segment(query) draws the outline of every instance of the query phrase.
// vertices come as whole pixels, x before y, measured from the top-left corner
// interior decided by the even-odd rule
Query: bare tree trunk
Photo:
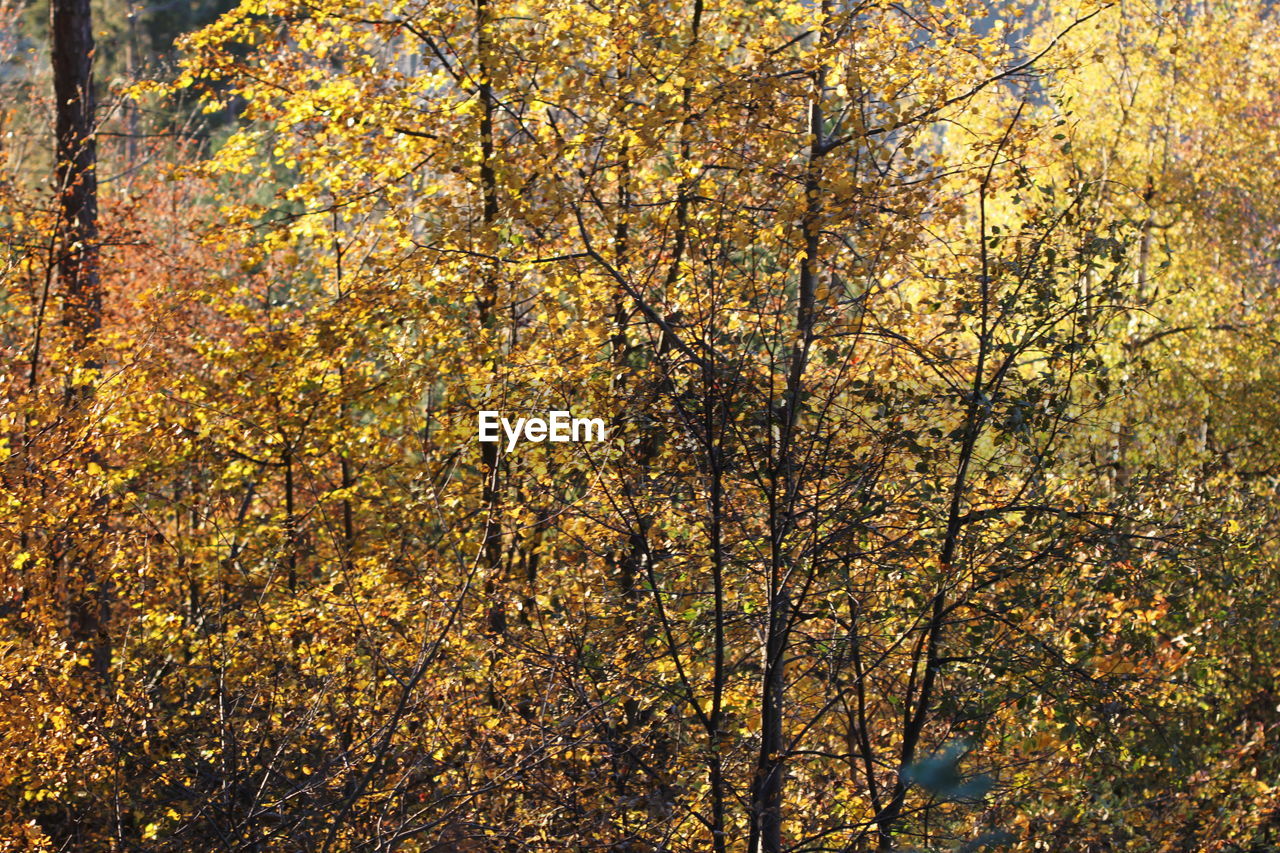
[[[795,338],[790,358],[770,500],[771,551],[768,584],[768,620],[764,653],[760,720],[761,744],[751,790],[748,848],[751,853],[780,853],[783,845],[783,793],[789,758],[784,749],[785,666],[794,610],[790,585],[786,540],[792,534],[799,489],[794,440],[799,422],[799,410],[814,334],[821,240],[822,196],[820,159],[824,156],[824,115],[822,101],[826,70],[820,69],[813,74],[813,96],[806,118],[810,142],[805,180],[806,205],[802,225],[804,243],[799,266]],[[830,16],[825,1],[822,7],[824,21]]]
[[[783,727],[783,708],[785,697],[785,670],[786,636],[790,626],[790,601],[786,591],[782,591],[770,602],[761,698],[761,743],[751,790],[749,852],[754,853],[779,853],[782,849],[782,796],[788,762],[784,750]]]
[[[78,351],[91,342],[102,323],[102,298],[98,267],[98,246],[96,154],[92,68],[94,48],[89,0],[51,0],[50,34],[56,113],[56,183],[59,194],[61,250],[59,257],[59,276],[63,297],[63,322],[71,332]]]
[[[483,202],[482,216],[483,232],[487,239],[494,238],[499,211],[498,183],[495,171],[494,120],[497,105],[493,92],[489,54],[488,28],[490,23],[488,0],[475,0],[475,23],[474,42],[477,58],[478,96],[481,107],[479,134],[479,172]],[[505,591],[501,589],[506,580],[501,580],[504,539],[500,521],[502,497],[499,483],[501,462],[498,443],[481,443],[480,450],[484,475],[482,502],[485,508],[485,523],[483,535],[483,556],[488,575],[485,581],[485,596],[490,603],[488,618],[490,629],[496,634],[504,634],[507,626]],[[478,317],[482,329],[495,323],[500,286],[499,271],[494,260],[486,263],[478,301]],[[493,353],[496,375],[498,353]],[[485,250],[496,252],[496,243]]]
[[[75,367],[97,367],[91,346],[102,324],[102,297],[98,266],[97,180],[92,67],[94,50],[90,0],[51,0],[50,31],[55,104],[56,159],[55,174],[59,213],[56,240],[57,279],[63,300],[62,323],[69,333],[73,356],[83,360],[74,366],[67,388],[68,414],[75,412],[91,394],[91,384],[75,372]],[[82,532],[67,543],[67,570],[75,575],[75,588],[68,590],[67,607],[68,629],[74,639],[91,646],[94,668],[104,686],[109,683],[111,649],[107,626],[110,618],[110,582],[99,573],[100,534],[104,527],[98,499],[94,499],[94,520],[82,526]],[[94,449],[89,445],[80,451],[86,466],[94,460]]]

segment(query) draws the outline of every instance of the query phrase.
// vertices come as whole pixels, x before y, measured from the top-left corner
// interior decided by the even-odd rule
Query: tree
[[[56,183],[59,195],[61,225],[59,271],[64,301],[63,321],[72,331],[75,347],[87,347],[102,323],[102,299],[98,263],[98,221],[95,96],[93,78],[94,44],[89,0],[53,1],[50,5],[50,37],[56,120]]]
[[[163,125],[136,140],[123,183],[103,181],[97,315],[68,299],[64,324],[30,360],[42,289],[55,267],[66,215],[6,183],[4,345],[13,362],[72,377],[73,391],[10,377],[2,548],[0,791],[7,834],[34,849],[781,851],[1097,847],[1271,843],[1275,803],[1261,746],[1270,727],[1271,431],[1255,413],[1268,410],[1271,192],[1220,152],[1242,127],[1249,150],[1268,151],[1273,34],[1260,8],[1229,18],[1192,10],[945,3],[587,3],[570,0],[439,2],[250,0],[186,39],[180,79],[135,87],[136,116],[173,116],[175,93],[235,121],[210,139]],[[96,660],[57,621],[66,545],[94,555],[114,604]],[[479,410],[519,417],[563,410],[608,420],[606,442],[499,445],[475,441]],[[1220,84],[1237,64],[1251,70],[1240,92]]]

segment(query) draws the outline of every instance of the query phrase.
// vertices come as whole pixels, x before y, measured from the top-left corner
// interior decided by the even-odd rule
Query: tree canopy
[[[1280,851],[1280,656],[1279,359],[1280,24],[1262,1],[874,0],[269,0],[128,7],[62,0],[32,9],[0,3],[0,668],[0,851],[542,851],[806,853],[885,850]],[[601,419],[604,441],[478,442],[479,413]]]

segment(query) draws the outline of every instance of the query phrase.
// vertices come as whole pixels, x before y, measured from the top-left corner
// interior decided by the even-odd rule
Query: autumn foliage
[[[560,851],[760,853],[893,850],[1267,851],[1280,849],[1278,553],[1280,140],[1280,27],[1267,3],[698,0],[660,5],[636,0],[246,0],[179,41],[180,65],[97,76],[96,231],[72,229],[67,194],[89,187],[54,141],[58,106],[21,9],[0,4],[2,58],[0,175],[0,851]],[[478,411],[603,417],[606,442],[499,445],[476,442]],[[96,252],[96,282],[74,278]]]

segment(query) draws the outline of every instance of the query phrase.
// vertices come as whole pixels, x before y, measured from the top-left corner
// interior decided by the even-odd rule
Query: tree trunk
[[[56,184],[59,196],[60,231],[59,278],[63,300],[63,324],[71,331],[73,344],[79,352],[91,342],[102,323],[102,298],[98,268],[98,247],[96,153],[92,67],[95,54],[89,0],[51,0],[50,32],[56,115]]]
[[[102,324],[102,295],[99,274],[95,124],[92,68],[94,53],[90,0],[51,0],[50,32],[55,104],[56,159],[55,174],[59,217],[56,236],[57,280],[62,300],[62,323],[69,335],[72,357],[79,362],[67,365],[70,372],[66,389],[67,414],[73,417],[93,391],[90,382],[76,368],[96,368],[98,363],[91,347]],[[74,574],[74,588],[68,591],[67,610],[69,630],[74,640],[91,646],[94,669],[105,687],[109,684],[111,648],[107,625],[110,619],[110,581],[99,571],[100,535],[104,527],[100,498],[93,498],[92,517],[73,538],[65,551],[68,571]],[[77,450],[86,467],[96,460],[91,440]]]

